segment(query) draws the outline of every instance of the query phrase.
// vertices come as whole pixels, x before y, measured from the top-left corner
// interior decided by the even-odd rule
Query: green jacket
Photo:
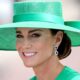
[[[80,80],[80,74],[74,70],[66,66],[64,68],[56,78],[55,80]],[[34,77],[29,80],[38,80],[36,76],[34,76]]]

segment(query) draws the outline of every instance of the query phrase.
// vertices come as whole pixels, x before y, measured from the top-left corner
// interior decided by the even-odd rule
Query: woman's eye
[[[17,38],[23,38],[23,36],[21,35],[16,35]]]
[[[32,37],[37,37],[35,38],[42,36],[40,34],[36,33],[32,34]]]

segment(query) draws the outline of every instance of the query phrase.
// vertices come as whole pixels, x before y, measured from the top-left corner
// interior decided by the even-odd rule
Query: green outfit
[[[80,80],[80,74],[74,70],[66,66],[64,68],[56,78],[55,80]],[[29,80],[37,80],[37,77],[35,76],[31,79]]]

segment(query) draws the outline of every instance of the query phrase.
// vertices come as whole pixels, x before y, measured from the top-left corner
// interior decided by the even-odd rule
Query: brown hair
[[[66,33],[65,34],[63,30],[58,30],[50,29],[52,35],[57,35],[55,34],[59,31],[62,31],[63,33],[63,38],[61,43],[58,48],[58,52],[59,52],[58,56],[60,60],[65,58],[70,55],[71,51],[71,41],[69,37],[68,37]]]

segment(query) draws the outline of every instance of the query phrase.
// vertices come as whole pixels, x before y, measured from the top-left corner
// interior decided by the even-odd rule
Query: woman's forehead
[[[28,31],[34,31],[32,30],[37,31],[45,31],[50,29],[46,29],[38,28],[16,28],[17,31],[25,31],[23,30]]]
[[[34,28],[16,28],[16,30],[32,30]]]

